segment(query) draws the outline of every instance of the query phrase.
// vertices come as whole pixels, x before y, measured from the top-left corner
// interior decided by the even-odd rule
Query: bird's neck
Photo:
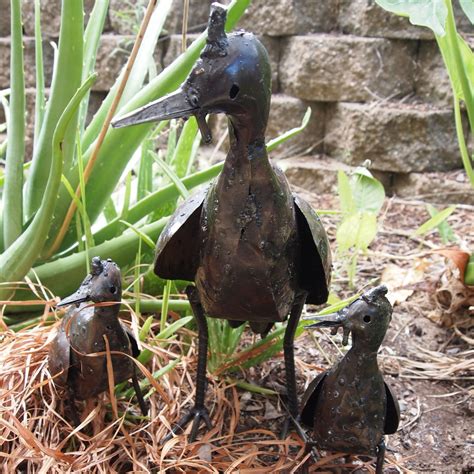
[[[364,345],[362,340],[353,339],[353,344],[351,348],[348,352],[345,357],[348,363],[353,366],[357,368],[362,368],[370,372],[374,371],[374,372],[378,371],[378,364],[377,357],[378,347],[374,348],[371,348]]]
[[[230,145],[229,153],[226,161],[230,162],[234,167],[239,168],[243,166],[244,168],[251,167],[253,163],[260,162],[268,162],[268,157],[265,144],[265,128],[257,126],[253,127],[247,121],[237,120],[233,116],[229,118],[228,124]]]
[[[96,306],[94,312],[94,317],[98,319],[101,323],[105,325],[109,325],[114,324],[119,322],[118,317],[119,308],[119,304],[115,304],[108,306]]]

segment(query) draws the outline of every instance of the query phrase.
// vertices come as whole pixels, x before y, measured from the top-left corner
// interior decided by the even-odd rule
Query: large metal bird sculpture
[[[210,428],[211,424],[205,403],[208,332],[206,317],[227,319],[233,328],[249,322],[252,331],[266,335],[275,322],[282,322],[289,318],[284,338],[284,354],[287,383],[289,417],[283,430],[285,434],[292,420],[298,429],[298,410],[293,345],[294,334],[305,302],[319,304],[326,302],[330,277],[330,251],[326,234],[317,215],[305,201],[293,194],[283,173],[269,161],[265,144],[265,132],[270,108],[271,82],[269,59],[265,48],[253,34],[239,31],[226,35],[225,30],[226,8],[214,2],[210,14],[207,43],[191,73],[178,90],[140,109],[114,121],[115,128],[181,117],[196,116],[204,140],[210,141],[211,135],[204,117],[209,113],[223,113],[227,115],[230,140],[230,148],[221,173],[210,187],[190,197],[177,209],[159,238],[156,251],[155,273],[162,278],[195,281],[186,291],[199,329],[197,381],[194,407],[177,424],[172,433],[183,428],[189,421],[194,420],[190,440],[195,439],[201,420]]]

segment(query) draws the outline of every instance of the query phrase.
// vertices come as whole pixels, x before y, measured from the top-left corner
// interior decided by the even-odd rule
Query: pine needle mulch
[[[193,342],[185,355],[181,354],[183,344],[176,340],[168,344],[165,349],[144,345],[156,355],[147,367],[145,379],[176,360],[175,368],[150,384],[147,400],[149,407],[149,417],[142,418],[131,390],[123,390],[112,404],[108,392],[86,402],[76,402],[81,418],[81,424],[76,428],[71,425],[65,400],[65,393],[57,389],[48,370],[48,345],[54,336],[56,327],[40,325],[17,333],[10,331],[4,332],[0,352],[0,456],[4,472],[53,473],[76,472],[98,473],[107,472],[240,472],[244,473],[297,472],[311,455],[305,451],[304,443],[293,432],[283,441],[270,423],[264,423],[257,429],[242,429],[239,423],[241,409],[239,399],[242,394],[233,384],[210,377],[206,403],[215,427],[193,443],[188,443],[185,433],[162,444],[162,440],[169,432],[171,424],[178,419],[191,404],[194,394],[194,376],[196,357]],[[341,458],[340,454],[331,453],[310,463],[308,472],[326,472],[332,468],[364,468],[373,473],[373,460],[367,458],[363,461],[356,457]],[[182,328],[181,336],[188,337],[194,333]],[[386,466],[397,463],[392,456],[388,456]],[[165,397],[156,392],[157,382]]]

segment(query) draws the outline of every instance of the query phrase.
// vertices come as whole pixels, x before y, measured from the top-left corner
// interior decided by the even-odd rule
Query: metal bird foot
[[[199,407],[195,406],[187,412],[175,425],[172,429],[170,433],[164,438],[163,443],[165,443],[170,440],[173,436],[178,434],[183,431],[188,424],[192,421],[193,422],[191,432],[189,436],[189,443],[195,442],[199,428],[202,421],[204,421],[208,430],[212,429],[212,423],[210,419],[209,413],[206,407],[203,406]]]

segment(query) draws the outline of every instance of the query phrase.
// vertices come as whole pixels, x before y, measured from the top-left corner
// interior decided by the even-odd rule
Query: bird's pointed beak
[[[346,307],[337,312],[319,316],[307,316],[303,318],[303,320],[316,321],[314,324],[310,324],[305,327],[308,328],[317,328],[328,327],[332,328],[332,334],[334,335],[338,333],[338,328],[343,327],[343,337],[342,344],[347,345],[348,343],[349,335],[351,331],[350,324],[348,321],[349,313]]]
[[[145,106],[113,120],[111,125],[115,128],[120,128],[128,126],[151,122],[156,122],[178,118],[186,118],[197,113],[198,108],[190,104],[184,91],[181,88],[176,91],[161,98]]]
[[[343,325],[347,318],[345,312],[340,311],[332,313],[326,315],[316,316],[307,316],[301,319],[308,321],[315,321],[315,323],[307,325],[306,328],[336,327],[339,327]]]
[[[88,290],[88,288],[80,288],[76,292],[69,296],[61,300],[56,306],[57,307],[62,307],[67,306],[72,304],[76,304],[88,301],[90,300],[90,294]]]
[[[191,105],[185,92],[181,88],[176,91],[145,106],[113,120],[111,125],[115,128],[120,128],[140,124],[179,118],[188,118],[192,115],[195,116],[204,142],[209,144],[212,140],[212,135],[208,125],[205,119],[205,114],[200,107]]]

